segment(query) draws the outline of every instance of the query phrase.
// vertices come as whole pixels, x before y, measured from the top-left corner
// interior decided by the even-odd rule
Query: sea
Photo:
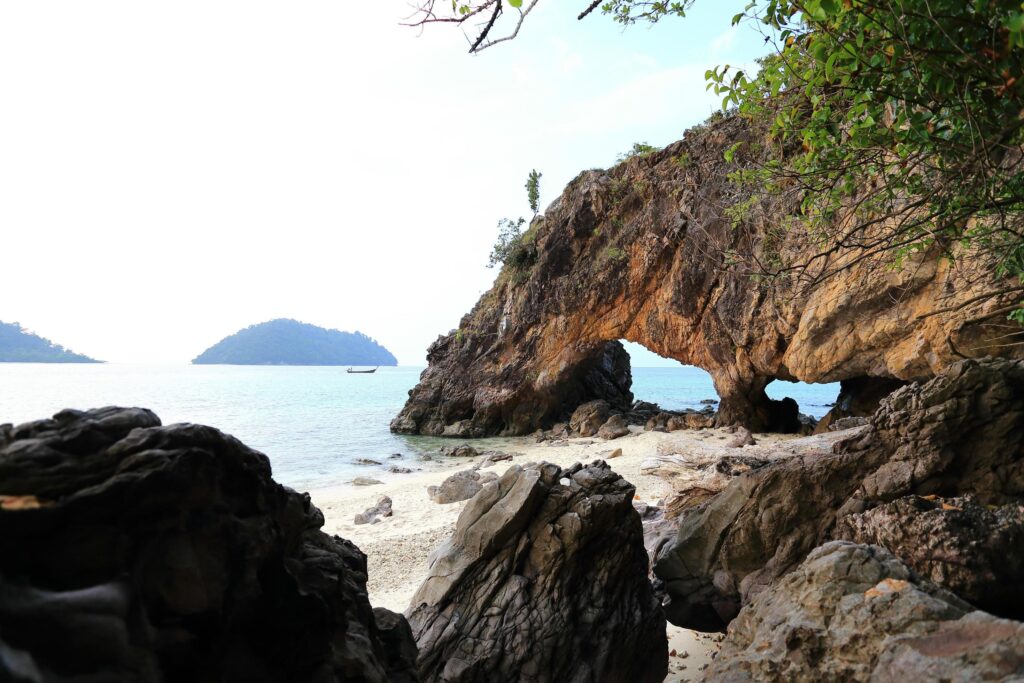
[[[164,423],[193,422],[215,426],[269,456],[277,481],[302,491],[342,484],[357,475],[385,477],[388,464],[424,468],[436,466],[440,447],[454,443],[449,439],[391,434],[388,427],[422,372],[422,367],[379,368],[374,374],[349,374],[341,367],[0,363],[0,423],[19,423],[48,417],[65,408],[84,409],[112,405],[152,408]],[[668,409],[701,408],[705,399],[718,399],[709,375],[696,367],[633,368],[633,396]],[[772,382],[766,392],[775,399],[790,396],[797,401],[802,412],[820,418],[836,399],[840,385]],[[504,447],[515,440],[487,439],[481,446]],[[382,462],[380,468],[355,463],[360,457]]]

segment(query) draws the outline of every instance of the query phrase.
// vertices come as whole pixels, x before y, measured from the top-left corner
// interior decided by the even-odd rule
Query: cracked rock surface
[[[640,518],[631,505],[635,489],[600,460],[586,466],[578,464],[565,470],[548,463],[513,466],[498,480],[486,484],[461,513],[454,534],[432,555],[428,576],[414,596],[407,614],[420,649],[419,670],[422,680],[467,683],[513,681],[589,682],[596,681],[661,681],[667,672],[667,644],[664,618],[647,576],[648,565]]]

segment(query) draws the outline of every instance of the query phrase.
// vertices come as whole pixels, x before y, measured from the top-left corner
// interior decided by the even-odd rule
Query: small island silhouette
[[[347,332],[323,328],[291,319],[276,319],[248,327],[218,342],[193,359],[192,364],[280,365],[397,366],[397,360],[385,347],[361,332]]]
[[[0,320],[0,362],[74,363],[98,363],[102,362],[84,355],[70,351],[62,346],[29,331],[16,322],[12,323],[5,323]]]

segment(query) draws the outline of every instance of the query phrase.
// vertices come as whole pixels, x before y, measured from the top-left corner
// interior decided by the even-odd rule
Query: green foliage
[[[661,1],[621,0],[609,0],[601,5],[602,12],[613,16],[616,21],[625,24],[631,24],[641,21],[655,22],[667,16],[684,17],[687,10],[694,4],[694,0],[687,0],[671,2]]]
[[[609,197],[613,206],[619,205],[632,189],[632,183],[628,178],[622,176],[612,179],[609,185]]]
[[[688,152],[682,152],[674,158],[674,161],[679,168],[684,170],[690,167],[691,163],[691,158]]]
[[[603,251],[601,255],[602,259],[606,261],[621,262],[627,258],[626,252],[621,248],[614,246],[608,246]]]
[[[71,351],[58,344],[29,332],[18,323],[8,323],[0,322],[0,362],[32,362],[55,363],[93,363],[100,362],[86,356]]]
[[[733,21],[759,21],[777,40],[777,54],[761,61],[760,70],[753,75],[725,66],[708,71],[709,87],[722,97],[722,105],[766,126],[770,153],[750,170],[732,176],[754,190],[787,187],[798,197],[802,226],[828,251],[853,248],[871,257],[884,256],[896,265],[922,251],[954,258],[958,248],[968,247],[996,259],[996,275],[1024,279],[1024,203],[1024,177],[1020,152],[1024,127],[1024,13],[1018,0],[763,0],[750,3]],[[813,277],[826,277],[842,264],[821,264]],[[726,161],[735,162],[746,152],[738,144],[726,152]],[[733,206],[733,220],[750,206]]]
[[[528,179],[525,186],[527,191],[528,201],[530,207],[535,217],[538,213],[539,209],[539,199],[540,195],[539,186],[539,182],[542,174],[532,169],[528,176]]]
[[[521,217],[517,219],[502,218],[498,222],[498,237],[492,249],[489,259],[488,267],[492,267],[512,261],[514,256],[518,253],[522,240],[522,227],[525,223],[525,219]]]
[[[526,218],[503,218],[498,221],[498,237],[489,256],[488,268],[492,268],[499,264],[509,265],[515,269],[523,269],[532,265],[536,257],[536,250],[533,244],[539,224],[524,233],[522,228],[526,223]],[[539,181],[543,174],[531,169],[525,186],[527,193],[528,202],[536,220],[539,203]]]
[[[733,147],[726,159],[737,167],[734,179],[753,193],[780,188],[796,201],[798,219],[791,229],[804,231],[823,250],[814,263],[795,264],[819,281],[845,266],[829,255],[861,251],[864,259],[884,258],[895,265],[920,252],[953,259],[966,248],[992,258],[996,275],[1012,279],[1024,291],[1024,154],[1024,5],[1018,0],[751,0],[732,21],[759,25],[775,49],[754,74],[726,66],[707,71],[709,85],[722,99],[722,108],[749,119],[763,135],[763,149]],[[606,0],[598,5],[584,2],[583,16],[596,8],[625,25],[685,16],[696,0]],[[464,1],[470,13],[500,6],[485,0]],[[649,154],[653,148],[640,142],[618,160]],[[1002,298],[1012,287],[993,291]]]
[[[627,160],[634,158],[642,158],[660,150],[661,148],[653,146],[645,142],[638,142],[633,144],[630,150],[619,154],[616,158],[616,163],[622,163]]]

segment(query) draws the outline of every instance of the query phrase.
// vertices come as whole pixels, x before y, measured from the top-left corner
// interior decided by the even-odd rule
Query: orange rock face
[[[730,210],[748,198],[726,176],[738,167],[723,160],[724,151],[739,140],[756,150],[756,136],[741,119],[725,119],[654,154],[629,160],[608,171],[586,171],[576,178],[528,231],[514,264],[507,264],[492,287],[455,329],[429,347],[429,366],[391,427],[396,432],[459,436],[524,434],[567,417],[577,405],[600,397],[619,407],[631,401],[628,359],[617,339],[639,342],[656,353],[708,370],[721,397],[718,424],[743,424],[755,430],[796,430],[796,403],[770,401],[763,390],[771,380],[826,382],[880,378],[907,380],[927,379],[962,356],[1021,354],[1017,348],[1002,345],[1008,324],[1003,314],[986,317],[1008,303],[998,297],[969,303],[980,292],[1000,287],[982,275],[988,270],[968,253],[954,265],[935,254],[921,253],[893,268],[891,254],[865,259],[864,252],[841,248],[828,256],[828,267],[842,266],[830,277],[764,279],[753,274],[751,264],[781,259],[788,263],[823,263],[812,257],[821,251],[804,230],[780,230],[796,206],[766,194],[743,217]]]

